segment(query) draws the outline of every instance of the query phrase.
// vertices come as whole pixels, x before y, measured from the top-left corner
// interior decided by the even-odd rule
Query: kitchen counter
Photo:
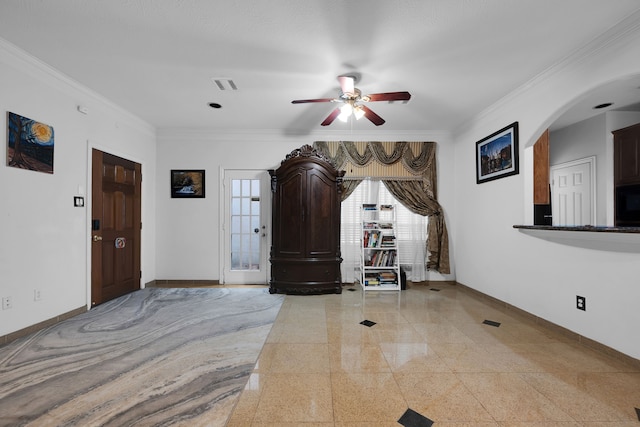
[[[535,225],[514,225],[513,228],[527,230],[557,231],[589,232],[614,233],[635,233],[640,234],[640,227],[618,227],[596,226],[557,226]]]
[[[604,251],[615,252],[640,253],[640,227],[617,227],[595,226],[554,226],[532,225],[515,225],[512,227],[527,235],[537,238],[564,245]]]

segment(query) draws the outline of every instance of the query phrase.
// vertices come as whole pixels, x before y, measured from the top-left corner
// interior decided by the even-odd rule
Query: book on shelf
[[[396,273],[391,271],[384,271],[386,272],[382,272],[378,273],[378,277],[385,279],[395,279],[396,277]]]
[[[374,231],[364,230],[362,238],[362,244],[363,248],[391,248],[395,247],[395,236],[382,234],[378,232]]]
[[[386,204],[383,204],[379,206],[381,211],[386,211],[393,210],[393,205]]]
[[[379,240],[379,234],[378,232],[375,232],[371,233],[369,241],[369,247],[370,247],[374,248],[378,246]]]
[[[363,204],[362,206],[363,210],[377,210],[377,205],[375,204]]]
[[[383,247],[394,247],[395,245],[395,236],[391,235],[383,235],[380,242],[380,246]]]
[[[365,286],[397,285],[397,277],[395,273],[391,272],[379,272],[381,273],[366,274],[364,278],[364,282]]]
[[[396,254],[396,250],[385,250],[383,251],[378,251],[370,256],[372,257],[365,260],[365,266],[370,267],[391,267],[395,265]]]
[[[393,283],[393,284],[397,283],[397,277],[395,273],[393,272],[382,272],[378,275],[378,279],[381,284],[389,284]]]
[[[379,279],[378,274],[374,273],[366,273],[364,276],[364,284],[368,286],[372,286],[379,285],[380,283]]]
[[[375,231],[370,231],[366,230],[363,234],[363,238],[362,242],[364,248],[375,248],[380,246],[381,241],[381,237],[379,232]]]

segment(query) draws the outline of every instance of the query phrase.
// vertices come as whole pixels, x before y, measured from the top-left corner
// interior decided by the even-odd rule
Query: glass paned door
[[[260,245],[261,235],[264,231],[261,224],[261,214],[260,179],[231,179],[231,270],[260,270]]]
[[[225,247],[223,251],[225,255],[224,269],[221,279],[221,283],[242,284],[267,284],[267,248],[270,201],[269,185],[270,179],[266,171],[226,170],[224,182],[225,190]]]

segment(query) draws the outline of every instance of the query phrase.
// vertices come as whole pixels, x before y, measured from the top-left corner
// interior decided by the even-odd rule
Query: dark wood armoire
[[[289,153],[278,169],[270,170],[273,199],[272,208],[272,243],[270,255],[271,268],[270,293],[300,294],[341,293],[342,289],[340,266],[342,261],[340,249],[340,214],[343,172],[336,170],[329,159],[307,144]]]

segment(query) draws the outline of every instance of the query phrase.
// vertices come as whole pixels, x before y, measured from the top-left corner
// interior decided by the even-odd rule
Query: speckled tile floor
[[[148,289],[100,306],[87,313],[0,347],[0,426],[84,426],[379,427],[404,425],[408,427],[428,426],[519,427],[636,427],[640,425],[640,365],[593,350],[557,332],[540,326],[510,310],[499,307],[458,285],[413,286],[402,292],[366,292],[346,286],[341,295],[289,296],[267,294],[266,288]],[[371,326],[361,324],[366,320],[376,323]]]
[[[457,285],[413,286],[399,293],[348,291],[347,286],[341,295],[287,296],[263,348],[257,363],[227,425],[231,427],[301,426],[314,427],[399,426],[398,421],[407,410],[417,413],[427,425],[430,419],[436,427],[445,426],[503,427],[574,426],[640,427],[636,408],[640,407],[640,370],[638,366],[593,350],[557,332],[546,329],[512,311],[501,309]],[[361,325],[365,319],[376,323],[370,327]]]

